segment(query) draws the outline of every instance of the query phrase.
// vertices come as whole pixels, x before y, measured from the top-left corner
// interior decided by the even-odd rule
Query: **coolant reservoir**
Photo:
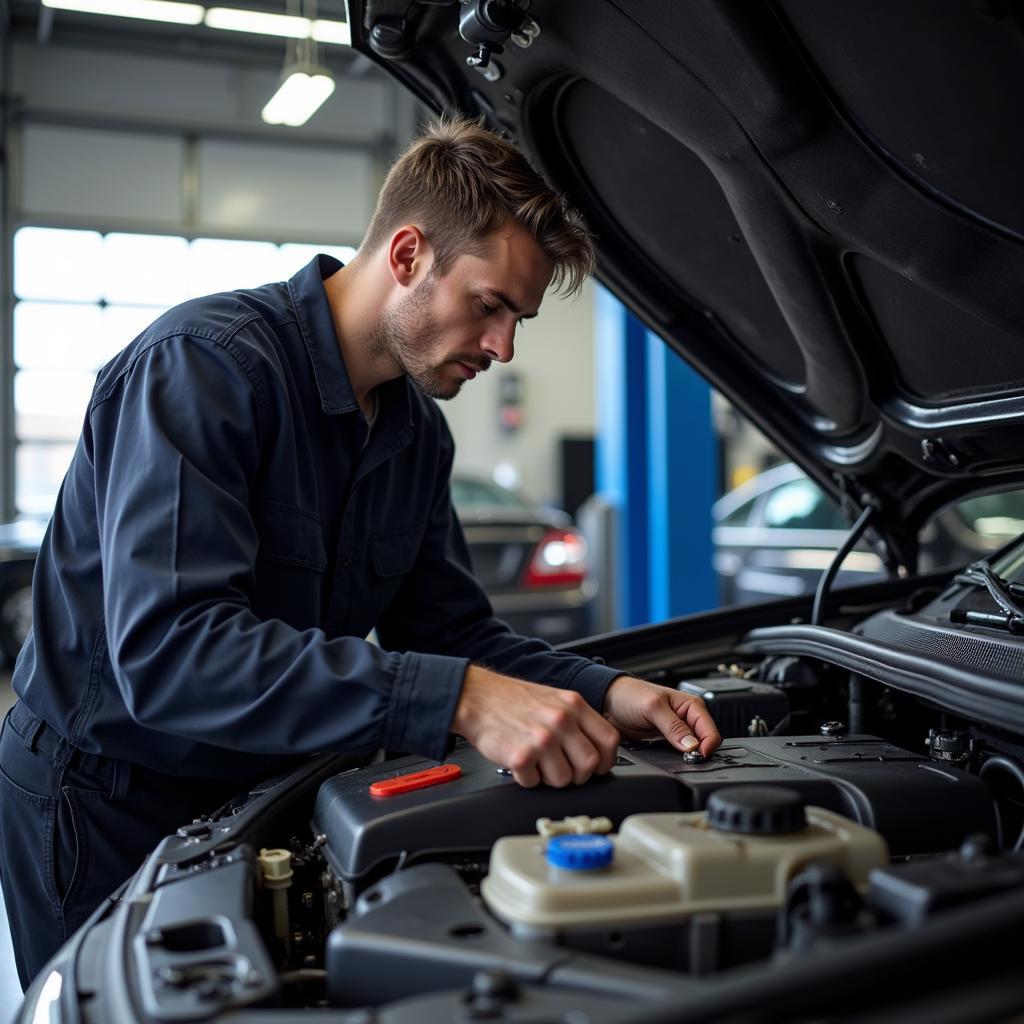
[[[783,904],[788,881],[811,861],[839,867],[859,891],[866,892],[869,870],[888,865],[888,846],[879,834],[829,810],[805,806],[796,792],[774,787],[733,787],[718,791],[709,799],[707,813],[649,813],[626,817],[617,836],[516,836],[500,839],[493,847],[488,875],[482,883],[482,894],[491,912],[513,927],[557,929],[666,923],[704,911],[722,912],[772,909]]]

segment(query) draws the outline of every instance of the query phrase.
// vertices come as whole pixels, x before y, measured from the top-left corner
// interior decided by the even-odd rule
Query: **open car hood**
[[[1024,86],[1024,6],[1017,0],[933,4],[917,0],[679,2],[675,0],[533,0],[518,31],[483,69],[466,64],[477,49],[459,33],[486,40],[487,22],[509,17],[500,0],[348,0],[353,42],[435,109],[478,115],[513,139],[550,181],[582,209],[598,239],[600,279],[852,513],[875,504],[881,552],[891,568],[915,565],[917,531],[931,512],[970,493],[1024,484],[1024,144],[1017,129]]]

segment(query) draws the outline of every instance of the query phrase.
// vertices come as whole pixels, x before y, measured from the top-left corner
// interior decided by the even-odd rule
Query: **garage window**
[[[23,227],[14,236],[14,316],[15,502],[19,513],[49,514],[74,449],[97,371],[163,311],[192,296],[288,278],[319,251],[348,262],[354,253],[352,248],[266,242]]]

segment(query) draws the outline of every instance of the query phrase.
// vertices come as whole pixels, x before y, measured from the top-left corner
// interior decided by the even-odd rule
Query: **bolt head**
[[[484,996],[499,999],[510,999],[518,995],[518,985],[513,977],[505,971],[497,970],[477,971],[473,978],[472,985],[473,993],[478,996]]]
[[[959,855],[966,862],[977,862],[982,861],[996,852],[995,845],[992,836],[986,833],[974,833],[967,836],[959,849]]]

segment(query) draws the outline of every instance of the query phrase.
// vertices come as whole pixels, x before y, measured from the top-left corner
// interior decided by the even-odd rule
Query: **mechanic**
[[[594,264],[592,241],[582,221],[507,142],[469,121],[433,125],[389,171],[363,245],[349,265],[321,255],[285,283],[195,299],[167,312],[99,372],[77,447],[40,552],[34,582],[34,626],[14,670],[15,703],[0,738],[0,870],[23,987],[92,911],[130,875],[161,838],[254,782],[288,770],[302,756],[329,750],[367,756],[382,748],[444,760],[453,736],[462,736],[524,786],[580,784],[613,766],[618,738],[663,735],[679,749],[711,753],[721,739],[702,701],[514,634],[496,618],[471,572],[467,548],[448,495],[454,445],[435,399],[450,399],[478,373],[512,358],[516,326],[536,314],[549,283],[576,293]]]

